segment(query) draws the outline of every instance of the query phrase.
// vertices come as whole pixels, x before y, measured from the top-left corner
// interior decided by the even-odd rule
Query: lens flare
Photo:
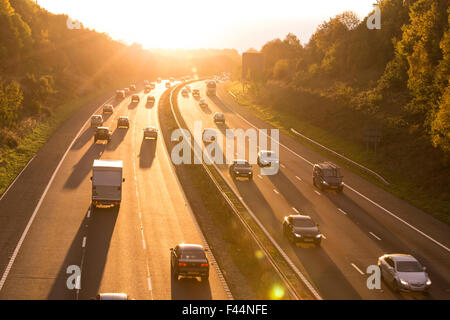
[[[283,298],[285,294],[284,292],[284,288],[282,286],[278,285],[274,285],[274,286],[271,291],[270,296],[271,299],[274,300],[279,300]]]

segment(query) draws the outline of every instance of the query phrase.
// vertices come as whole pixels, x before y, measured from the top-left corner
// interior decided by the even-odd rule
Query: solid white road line
[[[16,258],[31,226],[50,187],[64,160],[82,131],[83,129],[90,120],[90,116],[89,118],[83,125],[78,132],[75,137],[70,144],[60,160],[51,177],[37,205],[26,226],[19,240],[11,257],[0,281],[0,291],[1,291],[7,278],[9,273]],[[105,103],[112,99],[111,96]]]
[[[346,184],[345,185],[346,187],[369,202],[390,215],[394,218],[398,220],[406,225],[423,236],[442,248],[448,252],[450,252],[450,248],[447,247],[443,244],[431,237],[394,214],[374,201],[367,197],[362,194]],[[303,160],[311,166],[313,166],[312,162],[301,156],[280,142],[277,143],[299,158]],[[227,108],[237,116],[254,128],[258,130],[259,128],[251,123],[243,117],[232,108],[225,105]],[[265,135],[275,142],[277,142],[272,138],[266,134]]]
[[[364,275],[364,272],[360,269],[353,263],[350,264],[362,275]]]
[[[339,208],[338,207],[338,211],[339,211],[345,215],[347,215],[347,213],[343,210]]]
[[[294,212],[298,214],[300,212],[294,207],[291,208],[295,211]]]
[[[380,238],[373,233],[374,232],[369,232],[369,234],[370,234],[375,238],[380,241],[381,241],[381,238]]]
[[[322,194],[316,190],[314,190],[315,193],[320,196]]]
[[[285,169],[287,167],[285,165],[281,164],[280,163],[280,167]]]
[[[272,189],[274,190],[272,191],[278,195],[279,193],[276,189]]]
[[[296,176],[295,177],[296,179],[300,181],[302,181],[302,179],[300,177]]]

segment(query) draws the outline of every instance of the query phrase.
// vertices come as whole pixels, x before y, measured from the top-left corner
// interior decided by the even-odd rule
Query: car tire
[[[392,283],[392,287],[393,291],[397,293],[398,291],[399,293],[399,289],[397,281],[394,279]]]
[[[337,193],[342,193],[343,191],[343,187],[339,187],[337,191],[339,192]]]
[[[321,241],[318,241],[314,244],[318,247],[321,247]]]
[[[201,276],[201,281],[204,282],[208,281],[209,277],[209,275],[205,275],[207,276]]]

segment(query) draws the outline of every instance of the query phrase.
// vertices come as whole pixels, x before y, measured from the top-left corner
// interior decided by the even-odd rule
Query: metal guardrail
[[[320,300],[322,299],[314,288],[305,277],[295,266],[270,235],[261,223],[237,194],[235,190],[228,183],[216,165],[207,165],[201,161],[203,167],[210,178],[231,208],[268,259],[272,266],[284,283],[292,297],[298,300],[304,299],[299,293],[297,287],[294,282],[300,281],[304,287],[306,287],[314,298]],[[277,251],[284,261],[284,267],[279,264],[273,256],[269,249],[267,249],[244,217],[244,211],[247,211],[262,233],[268,238],[265,240],[271,242],[273,249]],[[184,84],[180,84],[173,88],[170,94],[170,100],[171,110],[178,127],[183,128],[174,109],[173,93],[177,91]],[[192,150],[193,146],[188,138],[184,136],[189,143]],[[288,270],[290,275],[286,274]]]

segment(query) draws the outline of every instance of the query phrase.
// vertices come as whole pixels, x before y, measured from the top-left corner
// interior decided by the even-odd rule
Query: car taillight
[[[118,205],[118,202],[115,202],[115,205]]]
[[[202,262],[201,267],[208,267],[208,263],[203,263]]]
[[[185,267],[188,265],[185,263],[180,263],[182,262],[178,263],[178,266],[181,267]]]

